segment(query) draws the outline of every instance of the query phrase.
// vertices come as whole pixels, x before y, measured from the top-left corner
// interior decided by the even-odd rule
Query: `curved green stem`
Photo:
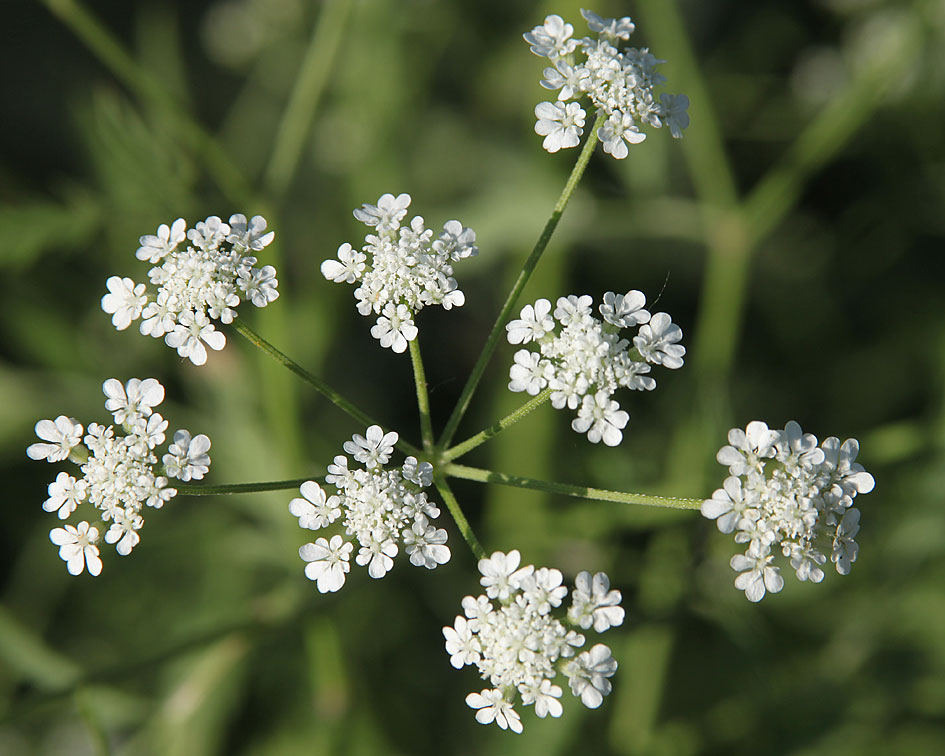
[[[260,336],[241,320],[233,320],[232,327],[252,344],[265,352],[274,359],[304,380],[344,412],[364,426],[381,425],[329,386],[323,381],[305,369]],[[395,446],[406,454],[418,456],[422,453],[418,448],[400,438]]]
[[[477,559],[485,558],[486,554],[472,530],[454,494],[442,475],[436,475],[435,484],[464,539]]]
[[[222,485],[178,484],[173,485],[179,495],[198,496],[237,494],[282,490],[297,489],[303,483],[310,480],[319,480],[318,475],[313,477],[293,479],[280,481],[270,481],[255,483],[246,483]]]
[[[428,452],[432,451],[434,443],[426,378],[417,337],[409,343],[409,349],[413,367],[420,419],[423,448]]]
[[[468,406],[490,358],[495,349],[502,334],[506,323],[519,297],[549,242],[567,205],[581,178],[598,141],[597,132],[604,119],[601,114],[593,125],[576,163],[558,200],[541,234],[523,267],[497,318],[480,355],[472,370],[453,411],[447,422],[438,445],[442,449],[449,445]]]
[[[578,498],[619,503],[636,504],[667,508],[698,510],[705,499],[674,497],[666,497],[644,494],[628,493],[540,480],[517,476],[455,464],[449,464],[440,469],[442,473],[448,476],[488,483],[493,483],[554,493]]]
[[[460,457],[472,449],[486,442],[521,419],[548,400],[551,394],[551,388],[546,388],[523,405],[493,425],[468,439],[443,452],[439,459],[444,463]]]

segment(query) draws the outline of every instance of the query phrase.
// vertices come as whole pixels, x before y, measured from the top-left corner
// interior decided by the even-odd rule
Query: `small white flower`
[[[160,405],[163,401],[165,393],[163,387],[156,379],[150,378],[143,380],[132,378],[123,386],[117,379],[108,379],[103,384],[103,392],[107,398],[105,406],[108,411],[112,412],[116,423],[123,424],[127,422],[133,423],[152,414],[152,408]]]
[[[382,428],[377,425],[372,425],[366,431],[366,436],[354,434],[351,441],[345,442],[343,446],[344,450],[353,456],[355,460],[362,463],[368,468],[374,468],[386,464],[389,460],[399,439],[398,433],[392,431],[385,434]]]
[[[225,335],[215,329],[206,314],[186,311],[179,316],[178,324],[173,331],[165,335],[165,343],[169,346],[176,349],[181,357],[189,358],[194,365],[202,365],[206,363],[207,355],[204,343],[217,351],[222,350],[225,345]]]
[[[102,564],[96,544],[99,539],[99,533],[96,527],[91,527],[87,521],[81,521],[76,528],[69,524],[62,528],[56,528],[50,531],[50,540],[59,547],[59,557],[66,562],[68,572],[73,575],[79,575],[87,568],[89,574],[96,576],[100,574],[102,568]]]
[[[539,614],[548,614],[552,608],[560,606],[568,591],[567,587],[562,585],[563,575],[559,570],[542,567],[527,575],[521,580],[521,591],[531,605],[535,607]]]
[[[169,476],[185,481],[202,479],[209,469],[210,459],[208,452],[211,446],[210,440],[205,434],[200,434],[192,438],[188,430],[182,429],[175,432],[172,442],[162,460]]]
[[[628,145],[643,143],[646,137],[644,133],[640,132],[631,114],[614,112],[597,131],[604,151],[617,159],[625,159],[629,153]]]
[[[267,222],[265,218],[258,215],[254,216],[248,222],[244,214],[234,214],[229,219],[230,232],[226,240],[233,245],[235,249],[241,252],[248,251],[260,251],[270,244],[274,238],[274,232],[266,232]]]
[[[773,556],[750,548],[747,553],[734,555],[731,560],[731,566],[735,571],[740,572],[735,581],[735,587],[745,592],[746,598],[753,602],[758,602],[764,597],[766,592],[777,593],[783,588],[783,580],[777,567],[770,565]]]
[[[649,321],[651,315],[647,310],[643,309],[646,302],[645,294],[637,290],[632,290],[624,294],[616,294],[612,292],[606,292],[603,296],[603,301],[599,308],[604,320],[620,328],[627,328],[643,324]]]
[[[304,498],[293,498],[289,504],[289,510],[292,515],[298,518],[300,527],[315,530],[325,527],[335,521],[340,515],[339,500],[337,496],[326,497],[324,490],[313,481],[305,481],[300,487],[300,492]]]
[[[742,489],[741,478],[730,476],[724,481],[722,489],[718,489],[713,493],[712,498],[703,502],[701,506],[701,512],[707,519],[715,519],[720,533],[731,533],[742,518],[747,507]]]
[[[407,348],[408,342],[416,338],[418,331],[406,306],[402,304],[396,305],[389,303],[383,308],[383,315],[378,317],[376,325],[371,328],[371,335],[378,339],[383,347],[390,348],[397,353],[403,353]]]
[[[83,426],[71,418],[61,415],[53,421],[46,419],[38,421],[35,426],[35,434],[43,441],[49,443],[34,443],[27,448],[27,455],[34,460],[40,460],[45,459],[51,463],[67,459],[72,449],[80,443],[82,436]]]
[[[781,435],[775,430],[770,430],[765,422],[757,421],[751,421],[744,431],[738,428],[730,430],[728,436],[729,445],[722,447],[717,454],[717,460],[722,464],[728,466],[731,474],[735,476],[741,476],[752,470],[759,470],[764,460],[775,456],[777,451],[775,445]]]
[[[67,519],[81,502],[85,500],[87,492],[87,484],[85,480],[77,480],[64,472],[60,472],[54,482],[49,484],[48,489],[49,498],[43,503],[43,509],[48,512],[56,512],[59,518],[63,520]]]
[[[369,226],[375,227],[379,233],[390,231],[399,227],[401,221],[405,216],[411,201],[410,195],[405,193],[399,195],[395,198],[392,194],[388,193],[381,196],[376,206],[365,203],[361,208],[353,211],[354,217]]]
[[[188,231],[187,236],[195,246],[202,250],[207,251],[215,249],[224,241],[231,231],[230,227],[217,216],[210,216],[205,221],[201,221]]]
[[[140,541],[140,537],[137,532],[143,524],[143,518],[135,513],[129,514],[123,512],[121,516],[117,517],[107,532],[104,539],[107,543],[116,545],[116,551],[122,556],[127,556]]]
[[[579,145],[585,122],[586,113],[577,103],[571,102],[566,104],[558,103],[543,102],[536,105],[535,112],[537,120],[534,131],[539,135],[544,136],[543,148],[550,153],[554,153],[563,148],[571,148]]]
[[[299,550],[300,557],[307,562],[305,569],[305,574],[308,579],[316,582],[316,586],[319,592],[324,593],[338,591],[345,583],[345,577],[350,569],[349,558],[353,547],[351,543],[343,541],[341,535],[334,535],[330,542],[324,538],[317,539],[315,543],[304,544]]]
[[[608,678],[612,677],[617,669],[617,662],[613,657],[609,648],[603,644],[597,644],[589,650],[580,654],[566,665],[564,671],[569,679],[569,684],[573,695],[581,698],[583,704],[589,708],[597,708],[601,705],[603,698],[611,692],[612,686]]]
[[[560,16],[553,14],[546,17],[543,25],[535,27],[531,32],[526,33],[522,36],[530,44],[530,49],[534,54],[554,60],[570,54],[576,48],[577,42],[571,38],[574,30],[572,25],[564,22]]]
[[[482,724],[489,724],[494,721],[502,730],[509,729],[516,733],[521,733],[523,728],[520,718],[510,702],[504,700],[503,693],[497,689],[484,689],[479,693],[470,693],[466,698],[466,703],[470,708],[477,709],[476,720]]]
[[[175,250],[179,243],[186,239],[186,221],[182,218],[177,218],[170,228],[165,224],[161,224],[157,230],[157,235],[146,235],[139,238],[140,246],[136,252],[136,257],[140,260],[145,260],[152,264],[156,264],[167,255]]]
[[[145,284],[135,284],[132,279],[112,276],[107,279],[106,283],[109,293],[102,297],[101,304],[103,311],[112,315],[112,322],[117,330],[124,330],[136,319],[141,315],[143,309],[147,302],[146,288]]]
[[[366,266],[366,255],[352,248],[351,244],[346,242],[341,245],[337,252],[338,260],[329,259],[322,262],[320,269],[322,274],[326,279],[338,283],[353,283],[360,280]]]
[[[665,313],[656,313],[650,318],[649,323],[642,326],[633,341],[634,345],[645,359],[649,362],[662,365],[670,369],[677,369],[683,366],[683,357],[686,351],[685,347],[677,343],[682,337],[682,331],[678,325],[672,323],[669,315]]]
[[[486,595],[490,598],[507,599],[511,592],[520,589],[522,579],[533,571],[534,567],[529,565],[519,570],[521,556],[519,550],[512,550],[507,554],[497,551],[488,558],[480,559],[478,563],[478,568],[482,576],[480,583],[486,590]]]
[[[607,18],[601,16],[590,10],[582,9],[581,13],[587,22],[589,27],[593,31],[598,32],[602,37],[612,40],[629,40],[630,36],[635,31],[635,25],[629,17],[624,17],[619,19]]]
[[[237,285],[252,302],[257,307],[264,307],[279,297],[279,293],[277,289],[278,284],[275,268],[269,264],[259,269],[255,268],[241,269],[238,273]]]
[[[479,661],[481,647],[479,641],[472,632],[472,627],[465,617],[457,616],[453,627],[448,626],[441,629],[446,640],[445,649],[450,655],[450,662],[454,668],[459,669],[466,665],[474,664]]]
[[[508,385],[509,389],[514,392],[520,392],[524,391],[533,396],[537,394],[548,385],[548,381],[545,377],[540,354],[531,352],[523,349],[516,352],[514,356],[514,363],[510,369],[510,381]]]
[[[472,229],[465,227],[457,220],[449,220],[444,224],[443,229],[436,240],[432,244],[432,250],[455,261],[478,255],[478,249],[475,245],[476,235]]]
[[[850,507],[844,514],[837,527],[832,546],[831,560],[835,563],[837,572],[842,575],[849,574],[852,563],[856,561],[858,550],[858,545],[854,539],[859,530],[860,513],[858,509]]]
[[[539,340],[554,329],[554,320],[550,317],[551,303],[546,299],[540,299],[533,305],[525,305],[520,314],[520,318],[509,322],[506,326],[508,340],[510,344],[523,344]]]
[[[403,466],[402,474],[405,480],[412,482],[421,487],[428,487],[432,485],[433,481],[433,467],[431,463],[427,462],[419,462],[414,456],[407,456]]]
[[[562,689],[546,678],[541,680],[540,685],[523,685],[521,689],[523,705],[534,704],[535,712],[538,717],[543,718],[550,714],[552,717],[559,718],[563,712],[563,708],[559,700],[562,694]]]
[[[676,95],[664,93],[660,95],[660,103],[663,113],[663,118],[671,133],[674,138],[682,138],[682,131],[687,128],[690,122],[690,118],[687,111],[690,103],[689,98],[685,95]]]
[[[623,599],[620,591],[610,589],[609,579],[605,573],[599,572],[592,577],[588,571],[582,571],[576,577],[574,590],[572,594],[572,605],[568,614],[569,619],[583,629],[588,629],[593,625],[595,631],[599,633],[623,623],[626,612],[619,605]]]
[[[622,430],[627,424],[629,420],[629,414],[625,411],[620,409],[617,402],[610,399],[608,394],[602,390],[593,395],[585,395],[577,417],[572,422],[572,429],[579,433],[586,433],[589,441],[593,443],[599,443],[602,439],[606,446],[618,446],[622,440]]]
[[[421,515],[410,528],[403,532],[405,551],[409,556],[411,564],[418,567],[422,566],[431,569],[448,562],[451,556],[449,548],[445,545],[447,541],[447,534],[445,530],[436,528],[428,523],[425,517]]]
[[[362,545],[356,558],[357,565],[367,566],[370,577],[377,579],[384,577],[393,567],[393,558],[398,554],[398,545],[391,539],[380,540],[372,539],[367,545]]]

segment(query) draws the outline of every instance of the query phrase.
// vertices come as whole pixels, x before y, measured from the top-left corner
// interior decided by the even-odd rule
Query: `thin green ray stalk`
[[[355,4],[347,0],[326,0],[312,34],[311,39],[277,132],[271,156],[264,175],[264,186],[272,197],[281,197],[288,188],[296,169],[309,130],[339,47],[350,9]]]
[[[452,413],[447,422],[438,446],[443,449],[449,445],[467,409],[476,388],[495,349],[520,295],[548,244],[568,203],[582,176],[598,141],[597,132],[604,120],[604,116],[600,115],[592,127],[580,154],[560,196],[533,249],[526,261],[495,322],[481,353],[474,366]]]
[[[214,137],[192,118],[160,80],[137,62],[96,17],[75,0],[41,0],[46,7],[77,36],[110,71],[144,102],[166,113],[171,117],[183,140],[203,163],[220,190],[236,205],[250,207],[257,204],[252,190],[242,173]]]
[[[455,464],[449,464],[440,469],[444,475],[486,483],[493,483],[554,493],[584,499],[667,508],[697,510],[701,507],[704,499],[677,497],[667,497],[607,490],[589,487],[540,480]]]
[[[521,419],[548,400],[551,394],[551,388],[546,388],[523,405],[488,428],[443,452],[440,458],[442,462],[448,462],[462,456],[472,449],[486,442]]]
[[[308,383],[340,409],[364,426],[377,425],[382,425],[362,411],[323,381],[299,365],[290,358],[260,336],[241,320],[235,320],[231,325],[243,337]],[[421,455],[421,451],[416,447],[400,438],[396,444],[397,448],[406,454],[417,456]]]
[[[424,368],[420,352],[418,338],[409,342],[409,349],[412,362],[420,419],[423,448],[428,452],[432,451],[434,440],[431,420],[429,400]]]
[[[435,484],[458,528],[464,539],[477,559],[485,558],[486,554],[472,530],[453,492],[443,477],[437,474],[435,478]]]
[[[197,496],[222,495],[251,493],[281,490],[297,489],[305,482],[311,480],[321,480],[319,476],[278,481],[270,481],[255,483],[247,483],[216,485],[186,484],[174,484],[173,487],[178,491],[178,495]]]

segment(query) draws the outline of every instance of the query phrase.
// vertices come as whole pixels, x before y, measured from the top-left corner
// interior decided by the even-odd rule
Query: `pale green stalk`
[[[420,419],[423,448],[428,452],[432,452],[434,442],[427,385],[424,368],[420,352],[419,342],[417,338],[409,342],[409,349],[412,362]]]
[[[534,479],[455,464],[448,464],[440,470],[444,475],[470,480],[536,490],[584,499],[667,508],[697,510],[702,506],[703,499],[676,497],[668,497],[622,492]]]
[[[453,411],[447,422],[438,444],[439,449],[447,447],[455,434],[488,363],[504,331],[504,327],[516,304],[520,295],[548,244],[569,201],[581,178],[598,141],[597,132],[605,118],[601,114],[593,125],[575,165],[557,202],[540,236],[525,263],[497,318],[480,355],[472,370]]]
[[[308,383],[336,406],[365,427],[372,425],[381,425],[320,379],[300,366],[290,358],[260,336],[241,320],[235,320],[231,325],[239,333],[255,346],[260,349]],[[405,453],[416,456],[422,455],[419,449],[400,438],[395,446]]]
[[[222,485],[212,485],[172,483],[172,487],[176,489],[179,495],[196,496],[239,494],[283,490],[298,489],[302,483],[312,480],[319,480],[321,477],[311,477],[286,480]]]
[[[455,496],[444,478],[438,472],[435,477],[435,484],[464,539],[477,559],[485,558],[486,554],[472,530]]]
[[[472,449],[484,443],[512,425],[546,402],[550,396],[551,388],[546,388],[523,405],[485,430],[443,452],[439,458],[444,463],[460,457]]]

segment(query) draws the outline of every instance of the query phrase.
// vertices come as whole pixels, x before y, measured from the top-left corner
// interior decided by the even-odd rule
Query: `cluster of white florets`
[[[717,460],[729,468],[730,476],[701,507],[702,515],[715,520],[721,533],[735,533],[735,543],[748,544],[746,552],[731,558],[731,567],[740,573],[734,583],[753,602],[761,601],[766,592],[778,593],[784,585],[779,569],[771,563],[777,550],[787,557],[799,580],[822,581],[828,554],[840,575],[848,574],[857,556],[858,545],[854,539],[859,529],[860,511],[851,505],[857,494],[871,492],[875,480],[855,460],[860,447],[854,438],[841,442],[835,437],[827,438],[819,447],[816,436],[803,433],[797,422],[789,421],[783,430],[772,430],[763,422],[753,421],[744,429],[732,429],[728,435],[729,444],[718,451]]]
[[[106,282],[109,293],[102,298],[102,307],[118,330],[124,330],[134,321],[141,317],[140,333],[157,338],[163,337],[166,344],[197,365],[205,364],[207,357],[206,347],[220,351],[225,345],[225,335],[213,327],[212,319],[229,325],[237,315],[235,308],[246,298],[258,307],[263,307],[278,298],[276,271],[272,265],[257,268],[255,255],[274,239],[274,232],[266,232],[266,220],[258,215],[248,221],[243,214],[234,214],[226,224],[214,215],[187,231],[185,219],[179,218],[170,227],[162,223],[155,234],[140,237],[137,258],[155,265],[149,272],[149,279],[157,290],[153,297],[144,284],[137,284],[130,278],[112,276]]]
[[[649,374],[653,363],[673,370],[682,366],[686,349],[681,345],[682,331],[665,312],[652,315],[645,309],[645,295],[632,289],[625,294],[606,293],[599,308],[603,322],[592,315],[592,299],[589,295],[560,297],[553,312],[550,300],[542,299],[523,308],[519,318],[507,324],[507,339],[512,344],[536,344],[538,352],[522,349],[515,353],[510,373],[509,390],[536,395],[546,388],[551,390],[550,401],[555,408],[578,410],[571,427],[578,433],[586,433],[591,442],[617,446],[630,416],[611,397],[620,386],[635,390],[653,390],[657,383]],[[632,342],[621,336],[621,329],[640,326]]]
[[[354,293],[358,301],[357,308],[363,316],[376,315],[377,319],[370,332],[386,348],[402,354],[419,333],[413,319],[426,305],[440,305],[447,310],[464,304],[466,298],[453,277],[452,263],[478,254],[475,232],[455,220],[448,221],[435,239],[433,230],[425,228],[423,217],[415,216],[406,227],[401,225],[411,201],[409,194],[384,194],[375,205],[364,204],[353,212],[356,218],[376,232],[366,236],[361,252],[346,242],[339,247],[336,259],[325,260],[320,267],[325,278],[336,283],[360,284]]]
[[[34,428],[41,441],[28,446],[27,453],[31,459],[57,462],[67,459],[79,465],[83,476],[78,479],[62,471],[48,487],[49,496],[43,505],[44,510],[66,520],[84,503],[98,510],[99,522],[80,521],[76,526],[69,524],[50,532],[51,541],[60,547],[59,553],[71,575],[78,575],[87,568],[90,574],[98,575],[102,568],[98,545],[103,524],[110,524],[103,541],[114,545],[120,555],[127,556],[140,540],[138,532],[144,524],[143,507],[160,508],[178,492],[168,486],[169,477],[187,481],[201,479],[208,472],[210,439],[202,434],[194,437],[186,430],[177,430],[160,466],[155,449],[164,443],[168,422],[153,409],[163,401],[165,390],[157,380],[150,378],[144,380],[130,379],[124,386],[115,378],[103,383],[107,409],[113,413],[115,426],[89,425],[83,439],[83,425],[66,415],[39,421]]]
[[[380,426],[368,427],[365,437],[357,434],[342,447],[365,469],[349,469],[347,456],[337,455],[329,466],[325,481],[336,489],[330,496],[315,481],[306,481],[300,488],[301,497],[290,501],[289,512],[298,518],[300,527],[313,530],[323,529],[340,519],[347,537],[338,534],[303,545],[298,553],[306,563],[305,575],[315,582],[320,592],[335,592],[343,586],[350,568],[350,555],[356,542],[360,547],[355,562],[366,567],[371,578],[382,578],[390,569],[402,543],[413,565],[432,569],[450,560],[446,531],[430,524],[441,513],[421,489],[432,485],[433,469],[431,464],[407,456],[402,468],[384,470],[398,440],[397,432],[384,433]]]
[[[598,113],[608,117],[598,131],[604,151],[619,159],[627,157],[628,145],[642,142],[646,137],[639,127],[644,124],[657,128],[667,125],[673,137],[680,138],[689,121],[687,96],[662,93],[657,101],[653,90],[666,79],[656,71],[657,65],[665,61],[657,60],[647,49],[621,48],[636,27],[629,17],[618,19],[603,18],[588,10],[581,11],[596,38],[586,37],[579,41],[572,37],[575,28],[557,15],[549,15],[542,24],[523,36],[534,54],[550,59],[552,66],[545,69],[541,86],[558,91],[557,102],[542,102],[534,109],[537,120],[535,132],[545,137],[543,146],[548,152],[578,146],[587,114],[576,100],[587,96]],[[583,54],[583,60],[577,61],[576,54]]]
[[[462,604],[465,615],[456,617],[454,625],[442,628],[452,666],[474,665],[493,688],[468,694],[466,704],[477,711],[476,720],[485,725],[494,722],[501,728],[521,733],[523,724],[514,708],[517,693],[523,705],[534,705],[537,716],[560,717],[562,688],[553,683],[559,671],[565,675],[572,691],[588,708],[597,708],[611,689],[610,679],[618,667],[607,645],[599,644],[578,654],[586,639],[576,628],[586,630],[592,627],[598,634],[623,623],[625,614],[620,591],[611,590],[607,574],[580,572],[576,579],[570,608],[555,615],[568,593],[560,570],[520,565],[520,553],[515,549],[507,554],[496,552],[478,562],[486,595],[464,597]]]

